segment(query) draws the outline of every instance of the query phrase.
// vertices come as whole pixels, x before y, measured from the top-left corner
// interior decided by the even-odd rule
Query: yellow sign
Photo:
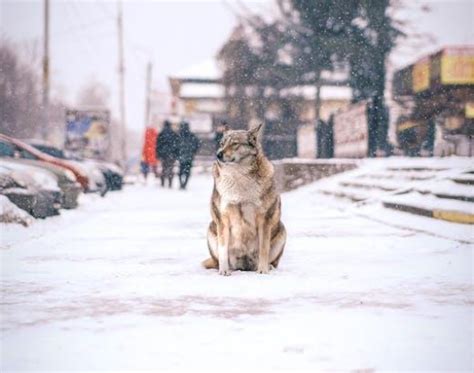
[[[446,55],[442,57],[441,68],[441,84],[448,84],[457,85],[455,84],[474,85],[474,55]]]
[[[413,87],[413,91],[416,93],[423,91],[429,88],[430,84],[430,64],[429,59],[425,59],[413,65],[412,75]]]
[[[470,119],[474,119],[474,102],[467,102],[465,106],[465,117]]]

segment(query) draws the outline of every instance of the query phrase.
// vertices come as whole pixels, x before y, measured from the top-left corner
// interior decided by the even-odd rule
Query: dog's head
[[[256,127],[248,131],[242,130],[230,130],[226,129],[217,151],[217,158],[220,163],[238,164],[245,163],[251,163],[261,150],[259,139],[261,130],[263,126],[262,123]]]

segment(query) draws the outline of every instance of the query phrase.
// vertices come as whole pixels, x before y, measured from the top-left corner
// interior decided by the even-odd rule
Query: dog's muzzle
[[[223,161],[224,155],[222,151],[218,151],[216,155],[218,160],[221,161]]]

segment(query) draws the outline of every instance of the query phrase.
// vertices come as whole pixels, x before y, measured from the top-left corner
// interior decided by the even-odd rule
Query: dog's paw
[[[231,274],[231,273],[230,269],[219,269],[219,275],[226,276],[230,276]]]
[[[263,265],[259,265],[257,269],[257,273],[262,274],[268,274],[270,270],[270,266],[266,265],[267,266]]]

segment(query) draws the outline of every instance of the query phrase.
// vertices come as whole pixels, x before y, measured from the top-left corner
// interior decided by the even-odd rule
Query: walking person
[[[141,171],[144,178],[144,182],[146,183],[149,171],[152,171],[157,178],[157,165],[156,148],[156,144],[158,133],[156,129],[152,127],[148,127],[145,132],[145,136],[144,143],[142,151],[141,166]]]
[[[180,189],[185,189],[188,183],[190,176],[193,161],[194,157],[197,152],[199,148],[199,140],[195,134],[190,131],[189,124],[183,121],[180,126],[179,139],[179,169],[179,173]]]
[[[159,135],[156,144],[156,153],[157,157],[161,162],[162,166],[161,179],[161,186],[164,187],[165,185],[165,180],[168,180],[168,187],[171,188],[174,175],[174,166],[178,153],[178,144],[179,138],[177,134],[172,130],[170,121],[165,120],[164,123],[163,129]]]

